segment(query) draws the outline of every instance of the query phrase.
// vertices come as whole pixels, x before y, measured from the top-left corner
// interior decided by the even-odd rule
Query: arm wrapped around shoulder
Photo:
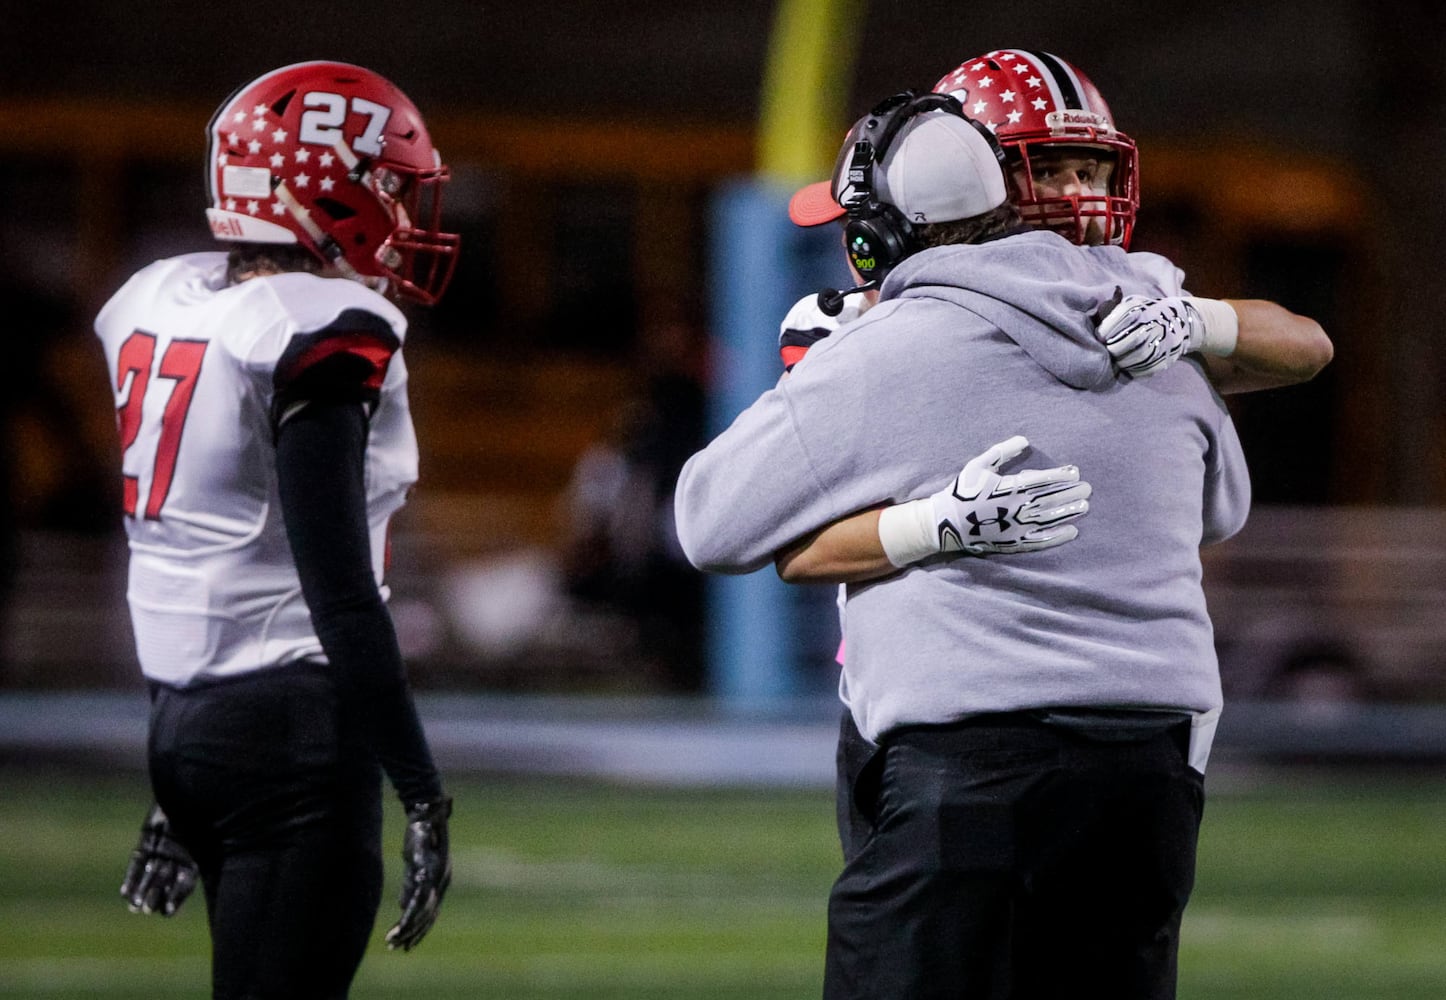
[[[1237,314],[1227,301],[1193,297],[1170,297],[1156,299],[1138,295],[1124,297],[1099,324],[1097,334],[1120,371],[1137,378],[1163,371],[1185,354],[1196,351],[1221,357],[1229,356],[1235,351],[1239,327]]]
[[[891,564],[900,568],[936,555],[954,552],[975,555],[1030,552],[1063,544],[1078,536],[1078,528],[1072,523],[1088,513],[1091,485],[1080,481],[1078,468],[1070,466],[1000,475],[999,468],[1028,448],[1028,439],[1016,435],[970,460],[950,485],[929,497],[894,505],[881,511],[878,528],[879,539]]]

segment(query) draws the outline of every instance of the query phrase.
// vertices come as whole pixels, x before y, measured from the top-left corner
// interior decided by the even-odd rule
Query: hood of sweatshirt
[[[1094,334],[1098,322],[1124,294],[1161,296],[1178,294],[1178,271],[1164,258],[1144,253],[1129,254],[1117,247],[1078,247],[1052,232],[1031,230],[983,243],[930,248],[910,257],[892,271],[881,288],[880,301],[922,299],[942,299],[978,315],[1013,339],[1033,360],[1061,382],[1078,389],[1100,388],[1116,378],[1109,353]]]

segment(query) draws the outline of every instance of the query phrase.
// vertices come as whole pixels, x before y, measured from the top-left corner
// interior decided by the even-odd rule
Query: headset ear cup
[[[899,263],[917,250],[913,233],[906,221],[890,205],[875,203],[870,212],[849,219],[845,227],[845,244],[849,259],[860,276],[867,280],[881,280]]]

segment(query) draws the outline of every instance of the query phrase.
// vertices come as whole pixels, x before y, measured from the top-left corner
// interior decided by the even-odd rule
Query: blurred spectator
[[[674,530],[672,491],[683,463],[704,444],[705,396],[701,374],[702,350],[697,332],[684,322],[669,320],[645,329],[641,346],[642,386],[618,416],[609,438],[588,449],[577,462],[566,498],[570,535],[563,555],[566,584],[570,597],[615,609],[637,623],[642,654],[674,691],[700,691],[704,679],[702,657],[703,578],[684,559]]]

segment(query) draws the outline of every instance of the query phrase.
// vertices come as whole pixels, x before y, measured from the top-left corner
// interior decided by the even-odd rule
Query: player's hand
[[[1147,376],[1165,370],[1183,355],[1200,348],[1205,338],[1205,324],[1199,312],[1191,305],[1188,297],[1171,297],[1155,299],[1132,294],[1122,299],[1104,319],[1099,322],[1097,335],[1109,352],[1118,371],[1136,377]]]
[[[835,316],[827,315],[819,306],[817,293],[811,293],[798,301],[789,311],[780,327],[779,344],[780,355],[785,371],[790,371],[812,346],[862,314],[864,304],[858,295],[847,297],[839,314]]]
[[[1088,513],[1091,485],[1080,480],[1078,469],[1073,465],[1001,475],[999,469],[1029,447],[1025,437],[1017,435],[997,444],[969,461],[950,485],[931,496],[890,506],[880,513],[878,536],[890,564],[900,568],[945,552],[984,555],[1031,552],[1064,544],[1079,535],[1074,522]]]
[[[1072,523],[1089,513],[1090,484],[1080,481],[1080,470],[1071,464],[1053,468],[1032,468],[1010,475],[999,475],[999,468],[1031,446],[1027,438],[1017,434],[969,460],[952,484],[932,496],[940,552],[961,551],[981,555],[1003,552],[1033,552],[1069,542],[1080,533]]]
[[[197,866],[186,849],[171,836],[169,821],[158,805],[153,805],[144,820],[137,846],[133,852],[119,891],[132,913],[173,915],[195,888],[198,876]]]
[[[385,936],[388,948],[408,951],[419,943],[434,923],[443,898],[452,877],[447,823],[452,811],[452,798],[445,797],[439,800],[414,804],[407,808],[407,823],[403,847],[404,872],[400,899],[401,917]]]
[[[1028,470],[1002,476],[998,469],[1028,448],[1028,439],[1017,435],[995,445],[967,463],[952,484],[931,497],[938,552],[962,551],[977,555],[1034,551],[1060,545],[1077,537],[1078,529],[1073,523],[1089,511],[1090,483],[1081,481],[1078,468],[1071,465],[1042,470]]]

